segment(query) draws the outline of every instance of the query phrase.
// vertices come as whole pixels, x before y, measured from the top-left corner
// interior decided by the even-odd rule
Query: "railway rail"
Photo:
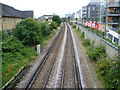
[[[48,52],[44,58],[43,58],[42,62],[39,67],[36,71],[36,72],[31,79],[31,81],[27,84],[29,85],[26,85],[25,89],[40,88],[54,88],[54,81],[53,79],[55,78],[57,70],[59,62],[57,60],[58,55],[59,57],[60,48],[62,44],[62,42],[64,38],[63,39],[65,32],[65,30],[67,30],[65,47],[64,50],[63,60],[61,66],[62,69],[61,69],[59,77],[60,79],[59,78],[58,88],[75,88],[79,89],[78,88],[82,89],[81,81],[77,64],[76,65],[76,60],[74,51],[74,47],[72,38],[71,34],[70,29],[67,23],[63,23],[63,29],[60,31],[58,36],[54,41]],[[52,82],[53,84],[51,84]]]
[[[75,65],[74,50],[72,40],[71,34],[69,28],[67,24],[67,39],[65,49],[64,60],[65,64],[64,62],[63,72],[62,79],[62,83],[61,87],[64,88],[77,88],[77,81],[76,74],[75,69],[76,71]]]
[[[59,49],[62,39],[62,38],[64,34],[64,30],[61,30],[57,38],[56,37],[56,41],[55,39],[54,42],[49,51],[46,55],[45,58],[44,58],[42,63],[38,69],[35,75],[31,81],[26,88],[26,89],[33,88],[44,88],[45,86],[45,84],[50,73],[52,69],[52,67],[55,61],[57,53],[58,53]]]

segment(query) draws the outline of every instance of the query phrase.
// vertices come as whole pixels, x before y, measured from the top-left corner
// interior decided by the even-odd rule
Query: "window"
[[[3,18],[3,22],[7,21],[6,20],[6,18]]]
[[[14,22],[14,18],[11,18],[11,22]]]
[[[95,7],[93,7],[93,11],[95,11]]]
[[[115,45],[116,43],[118,46],[119,39],[115,37],[114,38]]]
[[[109,34],[108,33],[108,37],[112,42],[113,35]]]

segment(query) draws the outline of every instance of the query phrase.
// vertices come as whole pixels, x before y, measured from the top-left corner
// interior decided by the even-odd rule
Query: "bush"
[[[61,23],[61,18],[57,15],[55,15],[52,17],[52,21],[56,22],[59,27]]]
[[[35,20],[31,19],[28,19],[24,20],[17,24],[17,25],[13,31],[15,36],[21,41],[22,41],[23,44],[28,45],[34,45],[40,42],[41,36],[40,32],[40,28],[38,24]]]
[[[68,23],[71,25],[73,25],[73,23],[71,22]]]
[[[2,52],[6,53],[9,52],[13,53],[13,54],[17,52],[21,52],[21,49],[24,48],[23,44],[15,37],[11,35],[3,34],[2,39],[3,43],[2,41]]]
[[[96,46],[98,47],[91,46],[88,50],[88,56],[89,56],[91,61],[97,61],[102,55],[103,57],[107,55],[106,54],[105,47],[103,46]]]
[[[105,87],[108,88],[116,88],[118,90],[120,89],[120,61],[119,60],[115,60],[113,61],[108,58],[102,58],[100,59],[96,62],[96,64],[97,72],[103,77],[104,81],[105,83],[106,81],[106,83]]]
[[[32,60],[33,58],[34,56],[35,58],[36,52],[36,51],[29,47],[23,45],[19,39],[12,35],[4,34],[2,36],[2,85],[3,85],[15,75],[15,73],[17,73],[21,67],[22,67]]]
[[[24,20],[17,24],[17,25],[13,31],[14,35],[21,41],[23,41],[21,42],[25,45],[30,45],[31,46],[36,45],[42,43],[44,38],[46,37],[51,33],[52,29],[58,27],[53,25],[55,25],[54,21],[52,24],[52,27],[50,31],[50,25],[48,23],[44,22],[37,23],[35,20],[31,19],[27,19],[25,20]]]
[[[83,45],[86,47],[90,45],[90,40],[88,39],[83,39]]]
[[[76,28],[76,25],[73,25],[72,28]]]
[[[40,33],[42,37],[43,38],[47,36],[51,33],[50,29],[50,25],[49,27],[48,23],[42,22],[39,23],[40,29]]]
[[[58,26],[57,23],[53,22],[51,22],[50,25],[51,30],[56,29],[57,29]]]
[[[83,31],[81,35],[83,36],[80,37],[84,38],[84,32]]]

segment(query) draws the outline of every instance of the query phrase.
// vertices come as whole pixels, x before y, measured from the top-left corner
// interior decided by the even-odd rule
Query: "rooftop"
[[[1,16],[4,17],[19,17],[24,19],[27,18],[31,18],[29,17],[33,18],[33,11],[21,11],[14,8],[10,6],[0,3],[1,8],[0,12],[1,10]]]

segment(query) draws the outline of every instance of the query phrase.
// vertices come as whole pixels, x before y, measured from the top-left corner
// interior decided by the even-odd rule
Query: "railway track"
[[[52,46],[48,53],[46,55],[42,63],[28,85],[27,84],[26,89],[33,88],[78,88],[82,89],[80,77],[78,67],[76,63],[73,42],[69,26],[65,23],[62,25],[64,26],[63,30],[61,30],[58,36],[54,41]],[[65,39],[65,33],[66,35],[66,39],[64,43],[65,43],[63,53],[64,54],[63,57],[62,56],[61,59],[59,54],[63,51],[61,51],[61,46],[63,43],[63,39]],[[56,77],[59,78],[56,82]]]
[[[76,71],[75,65],[74,50],[72,40],[71,34],[68,25],[67,28],[67,40],[65,48],[64,62],[63,71],[62,79],[62,83],[61,87],[64,88],[77,88],[77,81],[76,74],[75,69]]]
[[[62,38],[64,34],[64,27],[63,26],[63,30],[60,31],[57,38],[54,40],[52,45],[50,49],[49,48],[49,52],[46,54],[45,58],[43,58],[43,62],[42,63],[33,77],[30,82],[26,87],[26,89],[33,88],[44,88],[45,86],[45,84],[50,73],[52,69],[52,67],[55,61],[56,56],[58,52],[59,48],[61,44]]]

